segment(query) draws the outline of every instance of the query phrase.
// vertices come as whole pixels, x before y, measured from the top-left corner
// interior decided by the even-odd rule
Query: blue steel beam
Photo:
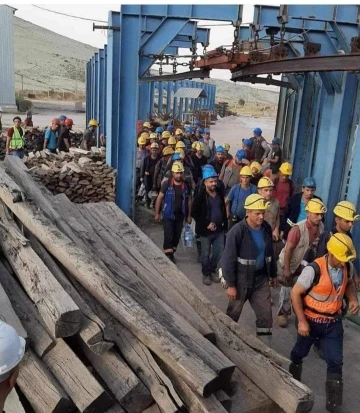
[[[107,106],[107,78],[107,45],[105,45],[104,48],[104,53],[105,57],[104,62],[104,74],[105,78],[104,83],[104,100],[103,104],[104,110],[104,132],[105,138],[107,135],[107,124],[106,120]]]
[[[99,87],[98,92],[99,96],[98,105],[98,111],[99,117],[98,119],[100,124],[99,128],[99,134],[105,134],[105,127],[104,129],[105,121],[105,99],[106,87],[105,64],[105,50],[100,48],[99,53],[99,70],[98,79]]]
[[[91,80],[91,59],[86,65],[86,124],[88,124],[88,123],[91,118],[91,96],[93,88],[93,86]]]
[[[106,97],[106,107],[107,109],[106,114],[107,134],[106,157],[107,163],[112,167],[117,168],[117,158],[119,134],[119,115],[118,110],[120,98],[120,73],[119,69],[120,61],[120,49],[119,45],[120,39],[120,31],[108,30],[107,63],[107,82],[106,86],[107,90]],[[109,26],[120,27],[120,13],[111,11],[109,14]]]

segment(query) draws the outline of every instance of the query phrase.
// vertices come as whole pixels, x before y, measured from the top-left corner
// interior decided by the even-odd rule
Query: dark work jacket
[[[335,226],[331,231],[325,231],[320,235],[319,240],[317,246],[316,257],[314,258],[318,258],[323,256],[328,253],[327,247],[326,245],[332,235],[338,233],[338,232]],[[350,232],[346,233],[352,240],[352,236]]]
[[[197,192],[195,188],[194,198],[192,206],[192,216],[196,222],[195,231],[197,235],[205,237],[214,233],[207,228],[211,221],[210,218],[210,212],[209,196],[206,191],[205,187],[202,183]],[[217,185],[216,190],[217,194],[221,197],[221,206],[223,219],[222,230],[226,231],[228,224],[224,196],[224,186],[221,190]]]
[[[293,224],[297,223],[297,219],[299,215],[300,211],[300,207],[302,195],[302,192],[296,194],[289,198],[285,211],[284,215],[284,219],[280,225],[280,231],[284,232],[283,238],[286,240],[289,232],[292,227],[287,223],[288,218]],[[319,197],[315,195],[313,197],[321,200],[322,201],[320,197]]]
[[[256,245],[251,234],[246,218],[233,226],[227,234],[225,248],[221,260],[221,266],[223,275],[229,287],[235,287],[239,289],[244,289],[255,288],[264,282],[264,277],[255,275],[256,267]],[[262,228],[264,232],[265,244],[265,260],[264,265],[265,273],[269,279],[277,277],[277,273],[272,240],[272,230],[270,225],[265,220],[262,224]]]

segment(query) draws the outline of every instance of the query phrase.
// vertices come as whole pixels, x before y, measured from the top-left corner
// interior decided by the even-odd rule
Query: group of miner
[[[71,146],[71,136],[70,132],[74,125],[74,121],[65,115],[61,115],[57,118],[54,118],[44,131],[42,149],[54,153],[61,151],[68,152]],[[15,157],[23,158],[25,154],[25,136],[26,128],[33,128],[34,126],[32,113],[29,109],[26,113],[26,117],[23,122],[20,116],[13,117],[13,126],[7,130],[6,149],[6,155],[17,156]],[[90,151],[92,147],[105,146],[105,138],[103,134],[100,134],[98,143],[97,140],[96,131],[99,125],[98,120],[92,119],[88,122],[87,128],[84,132],[80,147],[81,149]]]
[[[342,372],[343,360],[343,330],[342,319],[346,313],[357,316],[359,309],[356,289],[360,287],[360,281],[352,261],[357,257],[350,233],[355,221],[360,218],[354,205],[347,201],[341,201],[334,208],[334,228],[324,229],[324,219],[327,209],[320,197],[316,195],[316,181],[312,176],[304,179],[301,192],[295,192],[295,183],[291,180],[292,164],[283,161],[280,138],[274,138],[269,146],[259,128],[254,129],[252,138],[242,140],[242,147],[232,157],[229,144],[216,145],[209,128],[203,128],[198,120],[180,129],[168,124],[165,131],[161,126],[153,128],[150,122],[145,122],[138,138],[138,147],[136,156],[137,188],[143,187],[146,206],[155,210],[155,220],[163,224],[164,238],[163,247],[165,255],[174,263],[184,224],[190,224],[194,219],[197,251],[205,286],[220,282],[226,290],[229,302],[226,314],[238,322],[245,302],[249,302],[255,314],[257,337],[270,346],[273,326],[271,289],[280,286],[277,320],[280,327],[286,328],[293,309],[297,331],[297,340],[291,352],[289,372],[301,382],[303,360],[313,345],[316,353],[327,362],[326,394],[326,411],[338,413],[343,412],[342,402],[343,384]]]

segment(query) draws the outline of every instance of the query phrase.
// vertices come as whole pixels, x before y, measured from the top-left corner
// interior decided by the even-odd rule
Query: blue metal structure
[[[157,55],[177,54],[179,48],[192,48],[199,43],[206,47],[209,41],[209,29],[198,28],[195,19],[207,20],[228,21],[238,24],[241,19],[242,7],[234,5],[121,5],[121,13],[109,11],[109,25],[107,51],[96,53],[88,64],[87,71],[87,121],[91,118],[104,119],[107,137],[107,163],[117,169],[120,177],[117,181],[117,204],[131,217],[134,211],[136,131],[138,118],[146,119],[148,113],[152,112],[155,104],[163,111],[164,95],[166,93],[166,112],[173,110],[174,114],[179,116],[190,108],[194,108],[194,102],[185,99],[173,100],[171,97],[178,88],[185,84],[189,87],[204,87],[207,97],[200,107],[214,110],[215,100],[215,86],[207,83],[198,86],[199,82],[171,81],[141,82],[141,78],[146,77],[149,70],[155,61]],[[100,83],[106,71],[106,85]],[[158,92],[157,103],[154,98],[156,88]],[[101,63],[105,52],[105,64]],[[104,95],[106,103],[103,107]]]

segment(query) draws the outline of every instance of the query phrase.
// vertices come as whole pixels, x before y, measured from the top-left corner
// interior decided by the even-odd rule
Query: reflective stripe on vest
[[[239,257],[237,257],[237,260],[240,264],[245,265],[256,265],[256,260],[243,259]]]
[[[23,133],[23,138],[20,134],[18,129],[14,127],[13,130],[13,134],[9,143],[9,149],[12,150],[16,150],[23,149],[24,145],[24,139],[25,131],[22,129],[21,129]]]
[[[313,287],[309,293],[304,298],[304,311],[305,315],[311,318],[316,318],[320,317],[329,318],[328,314],[334,314],[334,316],[340,312],[342,307],[342,302],[348,281],[348,274],[346,265],[343,268],[343,280],[341,285],[338,290],[335,290],[334,284],[328,271],[328,266],[326,256],[314,260],[319,265],[320,273],[319,283]]]

